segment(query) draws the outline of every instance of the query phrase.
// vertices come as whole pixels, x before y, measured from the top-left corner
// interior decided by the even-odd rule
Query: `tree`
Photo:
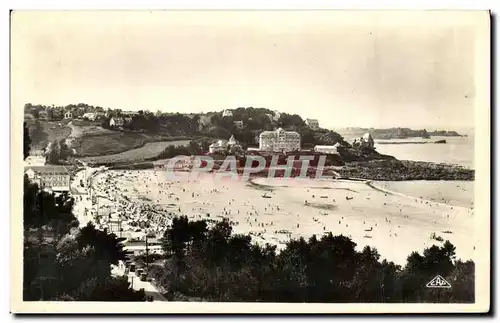
[[[39,120],[36,120],[32,129],[30,137],[31,141],[31,144],[37,146],[43,146],[44,149],[46,144],[47,138],[47,133],[45,133],[41,124]]]
[[[76,299],[80,301],[113,301],[115,302],[146,301],[146,295],[143,288],[139,291],[135,291],[131,289],[126,277],[108,277],[102,282],[98,282],[97,279],[90,279],[83,282],[80,286],[75,294]]]
[[[278,121],[279,126],[284,128],[297,129],[302,126],[306,126],[305,122],[300,116],[296,114],[292,114],[282,113],[279,118]]]
[[[202,150],[198,144],[194,141],[190,141],[188,148],[190,155],[199,155],[202,151]]]
[[[450,297],[449,302],[461,302],[472,303],[475,301],[475,297],[474,293],[475,289],[475,266],[474,262],[469,260],[464,262],[459,260],[455,263],[455,267],[448,277],[448,281],[453,287],[453,293]]]
[[[228,138],[231,136],[231,132],[226,128],[220,127],[221,126],[217,126],[211,130],[208,134],[209,136],[217,138]]]
[[[209,151],[210,143],[208,140],[204,139],[202,139],[200,144],[202,152],[206,152]]]
[[[66,160],[73,155],[73,150],[67,144],[65,139],[61,139],[59,142],[60,150],[60,154],[59,159],[62,160]]]
[[[84,228],[80,229],[80,233],[76,236],[76,240],[80,248],[87,246],[93,247],[95,250],[95,257],[99,259],[106,260],[109,264],[113,264],[117,265],[119,260],[124,260],[126,254],[123,248],[122,242],[125,238],[119,238],[113,233],[109,234],[106,230],[102,231],[96,229],[92,223],[88,223]]]
[[[47,160],[49,164],[60,164],[61,162],[66,160],[73,155],[73,149],[68,146],[65,139],[55,140],[49,144],[46,152]]]
[[[123,259],[123,251],[119,240],[114,235],[110,235],[105,231],[96,230],[93,226],[88,226],[79,231],[76,227],[61,238],[56,237],[54,244],[39,243],[25,242],[24,255],[24,269],[23,292],[25,300],[65,300],[88,301],[145,301],[145,293],[131,290],[126,279],[110,277],[110,265],[117,262],[117,259]],[[44,240],[44,229],[40,228]]]
[[[438,273],[445,278],[448,277],[455,268],[454,260],[455,256],[455,248],[448,240],[443,244],[443,248],[435,245],[425,249],[422,256],[418,252],[414,252],[408,257],[406,266],[401,273],[399,282],[401,291],[401,297],[404,302],[419,302],[423,301],[432,302],[442,302],[451,297],[450,292],[425,289],[425,285]]]
[[[23,140],[23,144],[24,142],[23,149],[23,156],[25,160],[29,155],[30,151],[31,139],[29,134],[29,130],[25,121],[23,124],[23,131],[24,129],[23,135],[24,133]]]
[[[59,164],[60,157],[61,151],[61,147],[59,141],[55,140],[48,146],[47,151],[47,162],[50,164]]]
[[[347,237],[329,234],[319,238],[312,236],[308,241],[303,238],[290,240],[280,253],[276,255],[276,248],[269,245],[262,247],[253,243],[250,235],[232,234],[231,223],[227,220],[216,222],[209,230],[205,221],[188,221],[185,216],[174,220],[172,227],[167,230],[164,237],[164,247],[172,256],[156,274],[157,282],[169,291],[171,300],[185,300],[193,297],[210,301],[262,301],[285,302],[414,302],[474,302],[474,262],[451,262],[455,248],[451,243],[446,243],[441,247],[433,246],[424,250],[424,256],[413,252],[408,258],[408,262],[404,269],[392,262],[382,261],[376,249],[367,246],[361,251],[355,251],[356,244]],[[444,270],[447,280],[458,286],[457,290],[438,291],[426,289],[425,285],[430,279],[427,273]]]

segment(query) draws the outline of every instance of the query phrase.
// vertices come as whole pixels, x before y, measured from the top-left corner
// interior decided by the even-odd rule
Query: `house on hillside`
[[[307,124],[309,128],[314,129],[318,129],[319,127],[319,123],[317,119],[306,119],[306,124]]]
[[[86,113],[81,117],[84,119],[90,120],[91,121],[95,121],[97,117],[96,113]]]
[[[327,154],[338,154],[338,148],[342,146],[341,144],[337,142],[336,144],[332,145],[317,145],[314,147],[314,151],[317,152]]]
[[[109,126],[115,128],[119,127],[123,127],[124,123],[124,119],[119,117],[112,117],[109,122]]]
[[[231,135],[231,136],[228,141],[228,145],[231,146],[237,145],[238,143],[235,138],[234,135]]]
[[[131,116],[129,117],[137,115],[140,113],[137,111],[122,111],[121,115],[126,116]]]
[[[240,121],[233,121],[233,125],[234,124],[236,128],[241,129],[243,129],[244,125],[243,121],[239,120]]]
[[[72,112],[68,111],[66,113],[65,111],[64,118],[65,119],[72,119],[73,117],[73,116]]]
[[[38,115],[38,119],[41,120],[45,121],[49,120],[49,115],[47,111],[46,110],[43,110],[39,111]]]
[[[279,111],[275,110],[274,112],[273,121],[277,122],[281,116],[281,113]]]
[[[232,111],[231,110],[227,110],[227,109],[223,111],[222,117],[232,117],[233,115]]]
[[[234,148],[241,148],[240,144],[235,140],[234,135],[231,135],[231,136],[228,141],[224,140],[218,140],[217,142],[213,143],[209,146],[209,153],[211,154],[215,154],[223,152],[227,152],[229,149]]]
[[[38,150],[32,149],[29,156],[24,160],[24,165],[27,166],[45,166],[46,162],[46,158],[42,150]]]
[[[209,146],[209,152],[210,154],[214,154],[223,152],[227,151],[228,147],[227,141],[225,140],[218,140],[217,142],[213,143]]]
[[[363,136],[354,140],[352,145],[356,148],[367,148],[374,149],[374,141],[370,133],[365,133]]]

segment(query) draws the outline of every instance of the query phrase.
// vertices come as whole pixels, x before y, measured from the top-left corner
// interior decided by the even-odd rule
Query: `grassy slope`
[[[58,122],[40,121],[43,131],[46,135],[45,138],[32,138],[33,146],[34,149],[41,149],[46,147],[48,142],[51,142],[55,140],[59,140],[67,138],[71,132],[71,128],[65,125],[68,122]],[[35,120],[28,118],[25,119],[31,134],[35,126]],[[61,126],[58,125],[61,123]]]
[[[103,133],[85,134],[75,139],[73,145],[76,150],[77,156],[93,156],[108,155],[118,153],[143,146],[147,139],[141,134],[116,132],[114,133]]]
[[[88,157],[80,158],[85,162],[101,164],[104,163],[125,163],[140,162],[145,160],[151,158],[158,156],[167,146],[172,145],[186,145],[190,142],[187,140],[172,140],[176,138],[173,137],[172,136],[171,141],[149,142],[142,146],[138,148],[127,150],[123,152],[117,154],[107,155]]]

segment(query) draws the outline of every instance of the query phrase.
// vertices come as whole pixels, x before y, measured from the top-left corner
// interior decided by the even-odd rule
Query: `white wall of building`
[[[334,154],[338,153],[337,148],[336,146],[335,146],[318,145],[314,147],[314,151],[317,152],[328,154]]]
[[[300,134],[296,132],[290,131],[286,131],[280,128],[275,131],[266,131],[260,134],[259,139],[259,150],[265,151],[288,152],[293,151],[300,150]]]
[[[29,156],[24,160],[25,166],[44,166],[46,163],[46,158],[43,156]]]

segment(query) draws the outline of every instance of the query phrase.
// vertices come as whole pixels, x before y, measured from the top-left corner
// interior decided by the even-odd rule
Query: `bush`
[[[228,221],[216,222],[211,228],[206,221],[188,221],[187,216],[173,219],[171,228],[166,230],[162,240],[164,251],[170,257],[156,274],[157,283],[167,290],[171,300],[189,300],[193,298],[214,301],[301,302],[474,302],[474,262],[455,261],[455,247],[447,240],[442,247],[433,246],[424,250],[423,256],[415,252],[408,257],[407,263],[403,268],[385,260],[380,261],[380,257],[376,249],[367,246],[361,251],[355,251],[356,243],[347,237],[329,234],[319,238],[313,236],[307,241],[302,238],[289,241],[284,249],[278,254],[275,246],[252,244],[250,235],[232,235],[232,228]],[[430,291],[425,285],[437,273],[441,273],[444,278],[454,284],[452,289]]]

